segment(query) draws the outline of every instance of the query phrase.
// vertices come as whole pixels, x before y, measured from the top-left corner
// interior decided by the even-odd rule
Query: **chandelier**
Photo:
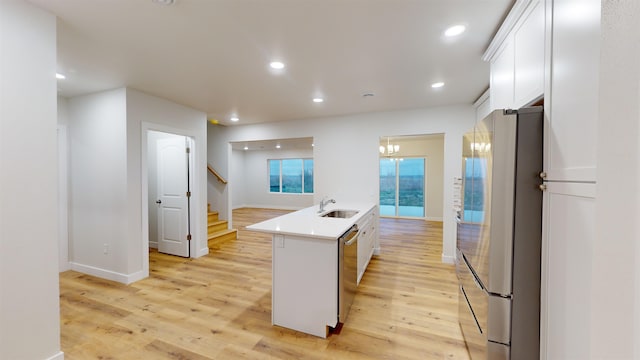
[[[389,138],[387,138],[387,145],[386,147],[382,145],[379,148],[381,155],[385,155],[385,151],[387,156],[390,156],[394,154],[399,152],[400,148],[401,147],[397,144],[391,144]]]

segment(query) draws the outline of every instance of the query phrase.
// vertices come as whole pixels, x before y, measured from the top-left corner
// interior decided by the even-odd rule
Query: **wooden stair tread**
[[[218,220],[214,221],[209,221],[208,224],[209,227],[218,225],[222,224],[227,223],[227,220]]]
[[[217,237],[219,237],[232,233],[237,233],[237,229],[227,229],[219,231],[218,231],[208,235],[208,240],[213,239]]]

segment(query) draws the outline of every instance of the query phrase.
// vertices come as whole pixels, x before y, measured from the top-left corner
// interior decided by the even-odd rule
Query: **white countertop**
[[[335,204],[331,203],[326,205],[323,213],[318,213],[319,205],[315,204],[314,206],[245,227],[249,230],[277,234],[294,235],[334,240],[339,237],[376,205],[372,203],[343,203],[338,200]],[[347,219],[323,217],[321,215],[333,210],[356,210],[359,212],[352,217]]]

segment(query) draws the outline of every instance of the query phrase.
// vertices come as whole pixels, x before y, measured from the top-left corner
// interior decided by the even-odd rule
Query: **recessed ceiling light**
[[[245,150],[245,151],[249,149],[248,146],[245,145],[243,149]]]
[[[236,116],[234,116],[230,118],[230,121],[235,122],[239,121],[239,118]]]
[[[450,37],[456,36],[462,34],[466,29],[467,28],[463,25],[456,25],[449,27],[444,33],[445,36]]]
[[[56,73],[56,79],[67,79],[65,78],[67,77],[62,74]]]
[[[172,5],[175,3],[175,0],[152,0],[152,2],[159,5],[163,5],[167,6]]]
[[[276,70],[283,69],[285,67],[284,63],[278,61],[274,61],[270,63],[270,67],[273,69],[278,69]]]
[[[321,103],[325,100],[322,98],[314,98],[313,101],[315,103]]]
[[[280,143],[279,145],[278,143],[276,146],[277,149],[280,149],[281,147]]]
[[[432,88],[440,88],[444,86],[444,82],[436,82],[431,85]]]

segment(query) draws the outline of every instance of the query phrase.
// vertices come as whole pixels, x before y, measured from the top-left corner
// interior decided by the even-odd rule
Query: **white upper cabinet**
[[[528,104],[532,101],[540,97],[544,92],[544,59],[545,19],[544,4],[541,2],[534,2],[523,16],[524,18],[514,30],[513,36],[514,48],[514,107],[518,108]]]
[[[491,110],[503,108],[519,108],[530,104],[541,98],[544,92],[545,30],[545,3],[541,0],[523,0],[517,1],[482,58],[490,63],[490,94]]]
[[[598,104],[600,41],[600,0],[547,0],[553,13],[551,26],[547,27],[550,41],[548,61],[550,81],[547,87],[545,101],[546,123],[545,170],[547,174],[547,180],[596,182],[596,131],[599,108]]]
[[[514,62],[512,37],[510,35],[506,40],[496,54],[490,66],[490,101],[492,109],[507,108],[514,108]]]

